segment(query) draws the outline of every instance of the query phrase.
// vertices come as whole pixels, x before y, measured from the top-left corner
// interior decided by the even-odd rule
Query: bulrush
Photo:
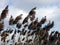
[[[22,24],[28,23],[28,16],[23,20]]]
[[[13,25],[14,20],[13,17],[14,16],[11,16],[9,21],[9,25]]]
[[[1,36],[1,38],[2,36],[1,41],[3,41],[4,45],[6,41],[6,37],[10,35],[6,32],[3,32]]]
[[[8,4],[2,12],[1,15],[1,19],[5,19],[7,15],[8,11]]]
[[[42,18],[40,22],[42,24],[44,24],[46,21],[46,16]]]
[[[16,30],[15,30],[11,38],[11,41],[12,39],[14,43],[15,38]]]
[[[26,32],[25,32],[25,28],[22,29],[22,31],[20,32],[21,35],[25,35]],[[25,32],[25,33],[24,32]]]
[[[28,27],[29,30],[32,30],[32,28],[34,25],[34,23],[32,21]]]
[[[54,21],[53,20],[51,24],[49,20],[49,22],[44,28],[43,26],[43,30],[45,30],[49,31],[54,25]]]
[[[21,23],[17,23],[16,26],[18,29],[21,28],[22,23],[21,25]]]
[[[37,24],[38,22],[38,18],[36,18],[34,22],[34,24]]]
[[[28,27],[29,30],[35,30],[37,27],[38,21],[38,17],[35,21],[31,22],[31,23]]]
[[[0,23],[0,31],[2,31],[4,27],[4,22]]]
[[[22,19],[22,15],[24,14],[20,14],[20,15],[16,17],[13,23],[14,24],[15,24],[20,20]]]
[[[35,7],[30,11],[28,16],[29,16],[31,21],[33,21],[35,18],[36,11],[35,13],[36,7]]]
[[[29,15],[35,14],[35,11],[33,11],[37,9],[36,8],[35,6],[34,9],[33,7],[29,13]]]

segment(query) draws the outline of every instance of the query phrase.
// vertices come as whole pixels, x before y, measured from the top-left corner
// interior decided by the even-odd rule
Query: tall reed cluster
[[[45,26],[43,26],[47,22],[46,16],[42,17],[42,19],[40,21],[38,21],[38,18],[37,19],[35,15],[36,15],[36,11],[35,10],[36,10],[36,7],[32,8],[26,17],[25,17],[25,19],[21,22],[22,19],[22,16],[23,14],[21,14],[14,19],[12,15],[9,20],[9,25],[13,27],[13,26],[16,26],[16,28],[14,29],[9,28],[9,29],[4,30],[4,20],[7,17],[8,11],[9,9],[8,9],[8,6],[5,7],[5,9],[2,12],[0,17],[0,45],[60,45],[60,32],[57,31],[53,31],[49,34],[50,29],[53,28],[54,25],[54,21],[49,21],[48,24],[45,25]],[[16,29],[16,28],[18,28]],[[43,26],[43,27],[42,26]]]

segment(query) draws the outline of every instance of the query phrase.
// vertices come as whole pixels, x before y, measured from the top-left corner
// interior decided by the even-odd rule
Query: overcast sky
[[[60,28],[59,30],[60,26],[60,0],[0,0],[0,13],[2,10],[3,9],[7,6],[5,5],[9,5],[9,15],[11,15],[11,14],[15,17],[20,14],[23,13],[24,14],[23,17],[24,18],[27,14],[33,7],[37,7],[36,13],[37,11],[36,15],[37,13],[37,17],[41,18],[40,19],[44,16],[47,16],[47,19],[55,22],[55,25],[53,29],[56,30],[58,30],[59,32]]]

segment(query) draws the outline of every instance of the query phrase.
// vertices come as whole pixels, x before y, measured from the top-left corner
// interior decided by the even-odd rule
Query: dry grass
[[[49,32],[50,30],[54,26],[54,21],[51,22],[49,21],[49,23],[42,28],[42,25],[45,24],[45,23],[47,19],[46,19],[46,16],[42,18],[41,21],[38,21],[38,18],[35,17],[36,12],[35,11],[36,10],[36,7],[33,8],[28,14],[28,16],[23,21],[22,23],[19,23],[19,20],[21,20],[22,19],[22,14],[18,16],[14,19],[13,16],[10,17],[9,24],[10,26],[16,25],[16,27],[18,30],[15,29],[13,30],[12,29],[8,29],[5,31],[3,29],[4,28],[4,19],[6,18],[8,12],[8,6],[6,6],[6,8],[2,11],[2,13],[1,13],[1,18],[0,18],[0,38],[1,40],[0,40],[0,45],[60,45],[60,33],[58,31],[53,31],[53,32],[51,32],[51,34],[49,35]],[[30,19],[31,22],[30,25],[28,21]],[[28,27],[28,31],[26,29]],[[22,25],[24,26],[22,27]],[[21,28],[23,28],[22,30]],[[24,37],[22,38],[22,37]],[[16,40],[16,39],[18,39]],[[20,29],[21,29],[21,30]],[[24,42],[23,42],[24,41]]]

